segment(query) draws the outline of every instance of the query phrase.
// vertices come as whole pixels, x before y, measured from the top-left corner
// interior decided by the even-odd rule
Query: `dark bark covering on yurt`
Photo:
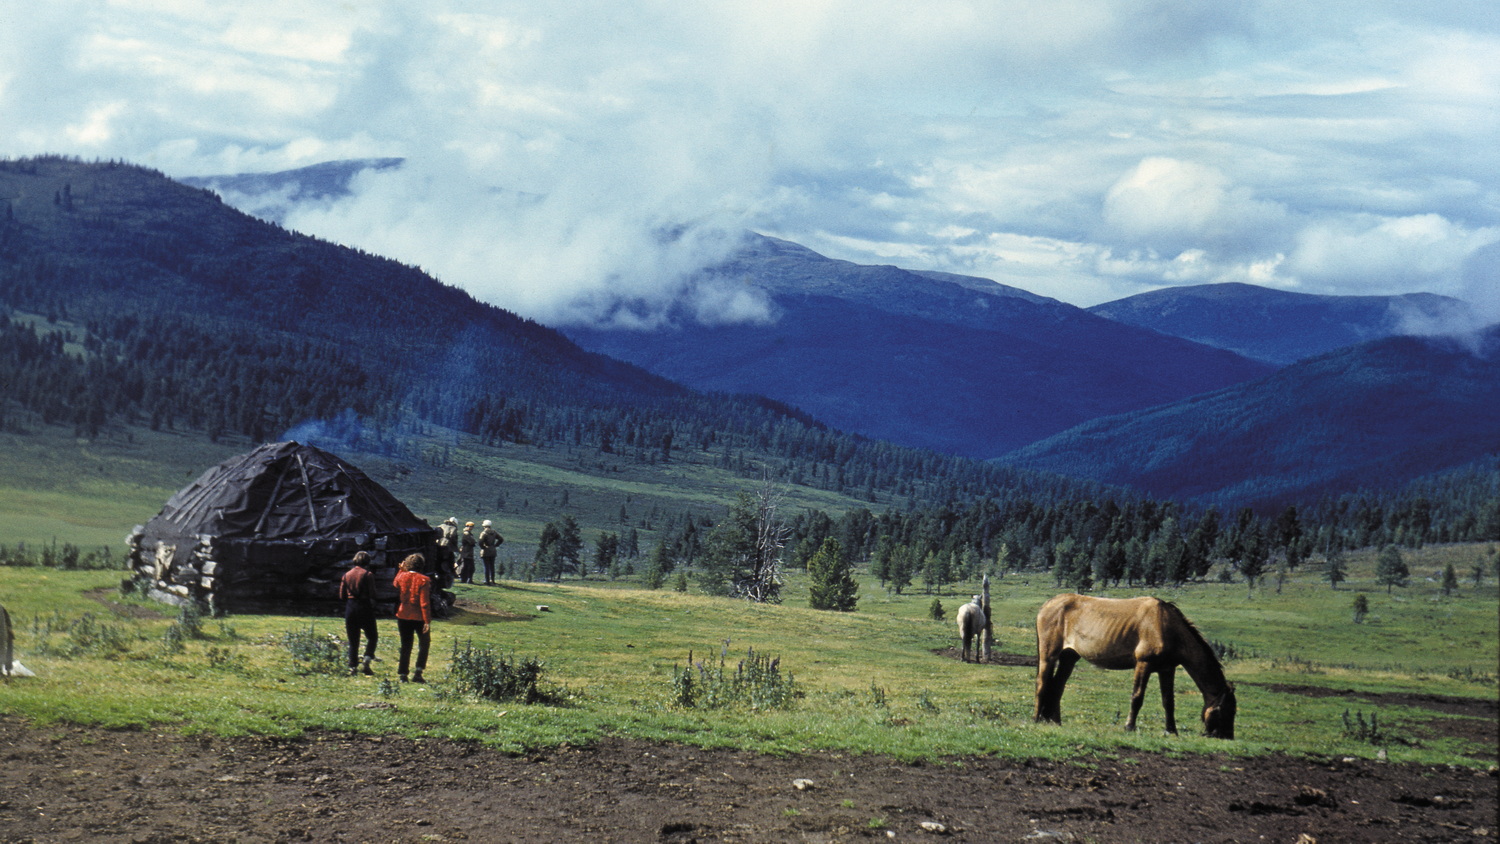
[[[266,445],[214,467],[169,499],[159,514],[131,534],[131,561],[138,581],[152,596],[174,603],[196,600],[219,611],[338,608],[338,584],[357,550],[369,551],[374,559],[378,602],[393,609],[396,594],[391,582],[400,561],[410,553],[423,553],[430,569],[436,558],[435,529],[351,463],[314,446],[285,442]]]

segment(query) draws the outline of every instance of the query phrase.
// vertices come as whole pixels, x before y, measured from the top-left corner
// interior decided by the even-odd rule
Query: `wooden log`
[[[985,624],[982,639],[982,645],[983,661],[988,662],[990,658],[993,641],[993,614],[991,609],[990,592],[990,581],[989,574],[984,574],[982,582],[982,606],[985,617]]]

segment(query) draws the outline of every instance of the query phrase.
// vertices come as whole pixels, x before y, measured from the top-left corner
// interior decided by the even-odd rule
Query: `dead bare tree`
[[[754,499],[754,537],[753,550],[742,569],[733,574],[732,591],[735,596],[762,603],[779,603],[781,599],[781,587],[784,581],[782,573],[782,556],[791,532],[790,526],[782,520],[779,513],[785,493],[768,479],[763,479]]]

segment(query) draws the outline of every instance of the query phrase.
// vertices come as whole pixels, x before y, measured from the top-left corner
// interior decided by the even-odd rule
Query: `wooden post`
[[[989,574],[984,574],[982,582],[982,606],[985,617],[985,625],[982,640],[982,654],[984,662],[989,662],[993,640],[993,632],[990,595],[990,581]]]

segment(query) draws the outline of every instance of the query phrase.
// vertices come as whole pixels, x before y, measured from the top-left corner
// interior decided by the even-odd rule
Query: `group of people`
[[[392,582],[399,596],[395,615],[400,639],[399,675],[402,682],[422,683],[430,647],[430,625],[433,612],[433,588],[446,588],[451,581],[473,584],[476,548],[484,567],[484,585],[496,585],[496,550],[505,540],[488,519],[484,520],[478,535],[474,533],[475,523],[470,521],[460,530],[455,517],[449,517],[439,528],[437,568],[432,574],[427,573],[426,558],[416,552],[403,559]],[[353,557],[351,566],[341,580],[339,596],[344,603],[349,675],[372,675],[378,636],[375,605],[375,582],[371,571],[373,558],[369,552],[359,550]],[[410,672],[413,643],[417,646],[414,671]],[[364,643],[364,653],[360,655],[361,638]]]
[[[425,557],[414,553],[403,559],[393,580],[398,596],[396,615],[397,631],[400,638],[399,674],[401,682],[422,683],[430,647],[430,626],[432,615],[432,577],[424,573]],[[371,554],[360,550],[354,555],[351,567],[341,580],[340,597],[345,603],[345,622],[348,641],[348,663],[350,677],[362,672],[371,676],[378,636],[375,607],[375,582],[370,568]],[[415,671],[409,675],[410,660],[414,639],[417,646]],[[359,656],[361,635],[365,641],[363,659]]]
[[[480,531],[476,536],[474,521],[467,521],[461,531],[455,517],[450,517],[441,524],[439,531],[439,566],[448,566],[457,582],[470,584],[474,583],[476,548],[484,569],[484,585],[496,585],[496,560],[498,547],[504,542],[503,536],[494,529],[492,520],[483,520]]]

